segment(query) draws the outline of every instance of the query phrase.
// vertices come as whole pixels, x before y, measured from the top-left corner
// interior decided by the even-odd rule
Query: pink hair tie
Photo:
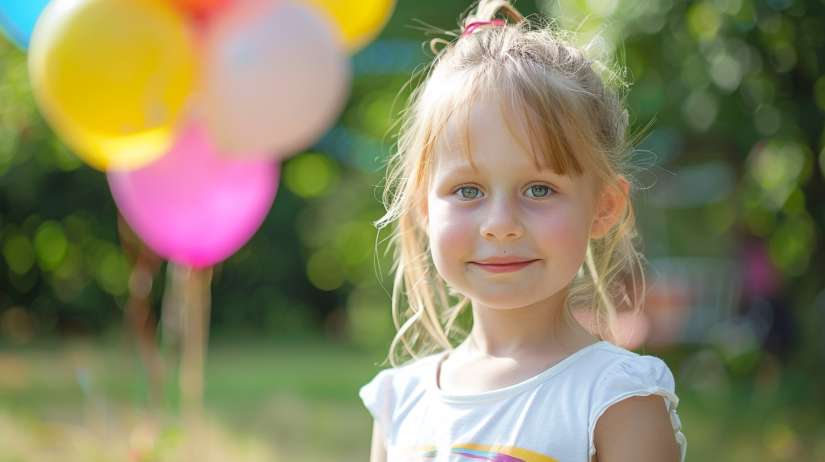
[[[486,21],[474,22],[466,26],[464,32],[462,33],[462,37],[468,35],[474,31],[478,26],[486,25],[505,26],[506,22],[503,20],[494,20],[490,21]]]

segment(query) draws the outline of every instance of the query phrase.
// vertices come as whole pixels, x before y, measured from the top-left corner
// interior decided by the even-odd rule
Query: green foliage
[[[751,236],[765,240],[772,263],[787,277],[787,292],[801,287],[808,298],[797,302],[802,317],[825,272],[822,241],[825,224],[825,134],[822,123],[825,106],[825,5],[816,0],[652,0],[543,0],[517,3],[524,14],[545,10],[563,26],[579,28],[585,38],[597,34],[615,48],[631,85],[627,101],[638,128],[656,119],[649,137],[640,146],[638,182],[667,184],[672,170],[688,191],[678,207],[657,202],[663,195],[656,185],[643,194],[649,202],[639,202],[648,256],[685,255],[735,257],[741,238]],[[468,1],[401,1],[383,36],[353,58],[355,75],[350,101],[339,122],[314,149],[284,162],[282,184],[270,215],[251,241],[217,270],[213,287],[213,331],[289,336],[321,332],[377,351],[385,349],[394,330],[388,310],[392,263],[386,235],[378,236],[371,223],[384,215],[380,201],[383,163],[393,147],[395,128],[410,88],[407,84],[416,66],[431,59],[413,19],[450,29]],[[80,163],[49,130],[34,105],[28,86],[25,54],[0,41],[0,313],[16,306],[29,316],[32,325],[53,326],[53,333],[93,332],[120,322],[129,282],[130,261],[119,246],[115,207],[102,174]],[[37,301],[48,300],[57,311],[57,323],[38,321]],[[152,289],[154,309],[159,307],[164,282],[163,271]],[[689,179],[713,178],[707,188],[695,186]],[[656,161],[645,160],[645,152],[654,154]]]

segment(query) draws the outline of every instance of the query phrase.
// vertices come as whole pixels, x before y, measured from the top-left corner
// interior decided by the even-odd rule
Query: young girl
[[[625,161],[631,150],[625,136],[628,120],[619,92],[618,72],[562,39],[560,32],[529,24],[506,0],[482,0],[476,11],[465,19],[462,34],[438,53],[427,78],[412,94],[402,127],[397,152],[390,166],[385,200],[389,213],[376,224],[380,228],[395,222],[397,256],[393,308],[398,333],[390,348],[393,367],[411,356],[414,362],[380,372],[359,394],[375,419],[371,461],[434,461],[565,462],[684,462],[686,443],[676,411],[673,376],[663,361],[618,347],[617,311],[622,305],[638,313],[640,257],[631,244],[634,226]],[[460,312],[469,306],[472,311],[472,330],[465,335],[456,324]],[[464,340],[453,349],[453,339]]]

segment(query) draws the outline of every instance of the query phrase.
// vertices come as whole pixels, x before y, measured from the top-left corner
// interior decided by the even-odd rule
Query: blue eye
[[[460,188],[456,192],[461,198],[466,199],[474,199],[482,196],[481,192],[478,188],[470,186],[465,186]]]
[[[535,185],[527,189],[525,194],[529,197],[541,198],[549,195],[553,192],[548,186],[542,185]]]

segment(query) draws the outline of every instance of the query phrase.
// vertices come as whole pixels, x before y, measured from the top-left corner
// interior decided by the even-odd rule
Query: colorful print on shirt
[[[455,445],[450,448],[449,461],[454,462],[464,461],[483,462],[560,462],[553,458],[530,450],[512,446],[494,445],[482,445],[468,443]],[[437,448],[433,446],[421,446],[407,446],[394,453],[393,462],[429,462],[437,456]]]

